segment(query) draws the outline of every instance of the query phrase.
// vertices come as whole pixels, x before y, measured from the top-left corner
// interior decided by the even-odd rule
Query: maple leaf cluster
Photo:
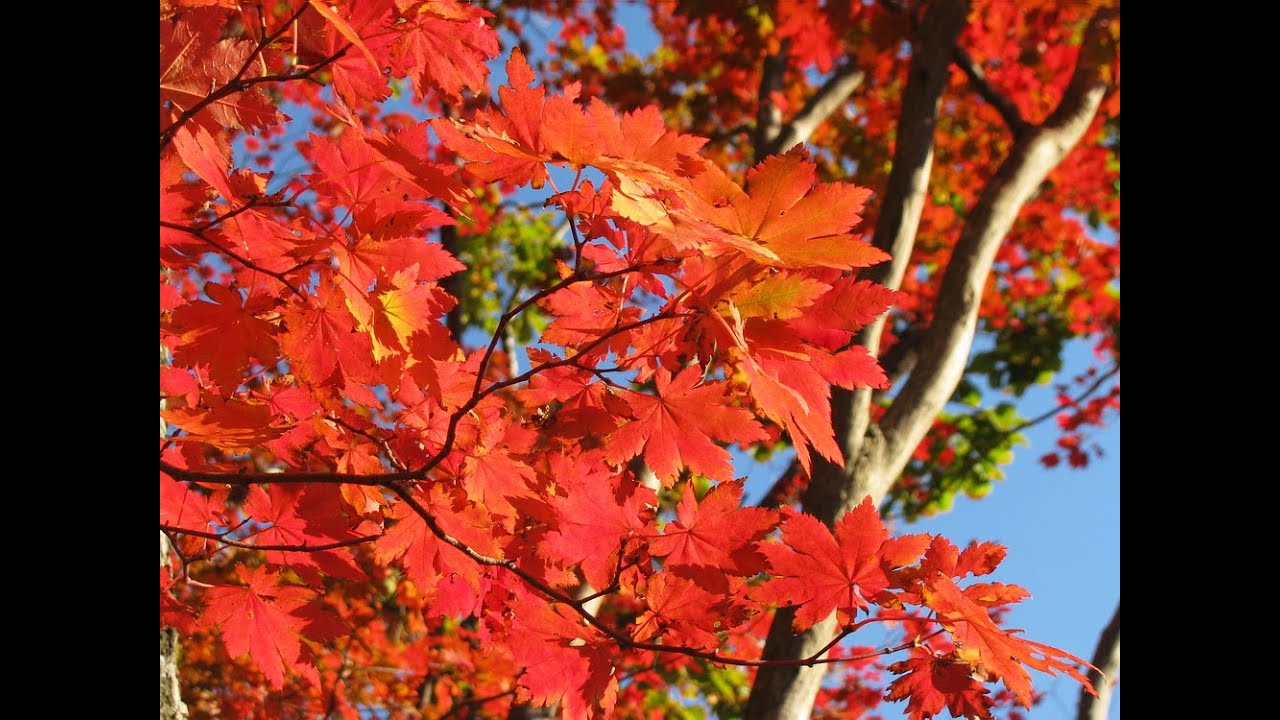
[[[738,182],[700,152],[705,140],[669,130],[654,107],[621,114],[574,86],[549,96],[519,51],[511,53],[497,103],[456,115],[443,106],[486,90],[486,61],[500,49],[483,10],[451,0],[276,3],[270,7],[174,0],[161,4],[161,420],[160,528],[173,539],[172,565],[161,572],[161,621],[192,635],[186,664],[192,699],[235,715],[341,712],[353,718],[370,706],[493,711],[512,701],[559,706],[567,718],[603,717],[634,701],[660,656],[713,665],[759,665],[758,626],[778,607],[795,606],[798,632],[835,613],[843,638],[872,621],[900,628],[904,641],[867,656],[909,651],[887,696],[906,700],[913,718],[951,712],[989,717],[988,680],[1001,680],[1024,706],[1033,699],[1026,667],[1080,676],[1074,656],[1020,638],[993,622],[991,612],[1026,597],[1017,586],[956,581],[993,571],[1004,551],[986,544],[959,551],[940,536],[890,537],[868,501],[830,529],[808,514],[743,507],[728,448],[790,436],[804,471],[816,455],[841,463],[830,420],[830,388],[884,388],[888,379],[853,336],[899,296],[854,274],[888,257],[853,232],[870,191],[847,183],[821,183],[803,148],[765,159]],[[494,185],[552,189],[545,203],[563,213],[573,238],[546,286],[517,289],[490,342],[463,345],[443,320],[459,301],[444,284],[465,266],[432,233],[491,218]],[[288,178],[234,164],[238,148],[281,145],[286,100],[336,117],[330,130],[292,143],[303,172]],[[535,309],[549,321],[516,363],[497,362],[506,325]],[[378,120],[372,108],[398,88],[436,105],[439,118]],[[555,187],[556,167],[575,174],[568,188]]]

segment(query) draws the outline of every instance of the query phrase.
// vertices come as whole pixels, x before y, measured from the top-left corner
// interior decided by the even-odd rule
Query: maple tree
[[[985,494],[1022,430],[1056,416],[1063,435],[1044,465],[1089,463],[1084,431],[1119,409],[1118,243],[1092,238],[1089,227],[1119,230],[1119,3],[1092,0],[879,2],[651,3],[661,47],[645,59],[629,50],[612,2],[467,4],[453,0],[281,1],[167,0],[161,4],[161,711],[171,717],[506,717],[554,707],[567,718],[672,716],[702,712],[669,690],[692,688],[707,708],[730,717],[855,717],[885,701],[904,701],[908,717],[991,716],[995,707],[1033,704],[1030,669],[1073,676],[1093,693],[1086,661],[1003,627],[1003,611],[1028,595],[1020,586],[984,581],[1006,554],[992,542],[958,548],[941,535],[890,535],[883,513],[912,517],[945,509],[956,493]],[[1113,364],[1063,387],[1057,412],[1022,419],[1010,408],[951,409],[981,395],[976,380],[1018,394],[1058,370],[1065,340],[1088,336]],[[745,506],[731,451],[795,455],[758,507]],[[820,682],[831,665],[845,673],[837,688]],[[536,38],[543,19],[559,24],[559,36]],[[992,348],[970,355],[979,327]],[[858,646],[870,625],[885,642]]]

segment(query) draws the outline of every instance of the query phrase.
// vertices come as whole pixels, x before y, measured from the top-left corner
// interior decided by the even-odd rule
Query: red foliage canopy
[[[453,0],[248,3],[170,0],[161,4],[161,445],[161,526],[174,550],[161,579],[161,622],[186,631],[183,678],[188,704],[202,716],[357,716],[374,707],[393,716],[503,713],[510,703],[557,704],[569,719],[640,712],[645,693],[681,672],[706,680],[724,667],[844,662],[905,652],[887,697],[906,700],[913,718],[950,710],[988,717],[992,702],[980,680],[1001,680],[1024,706],[1033,700],[1025,667],[1080,676],[1077,658],[1005,631],[990,614],[1026,595],[1014,586],[956,583],[995,568],[1004,551],[986,544],[959,553],[941,537],[891,537],[869,500],[830,529],[799,511],[744,508],[727,449],[790,438],[806,472],[817,457],[843,461],[831,424],[831,388],[886,388],[889,379],[854,335],[896,302],[927,312],[929,292],[908,282],[903,294],[856,276],[889,257],[859,234],[869,188],[818,179],[831,173],[799,145],[737,175],[706,139],[671,130],[656,106],[619,112],[589,75],[556,93],[541,85],[519,48],[506,61],[507,82],[486,105],[488,61],[500,53],[491,13]],[[512,297],[486,342],[465,341],[445,321],[457,306],[458,238],[478,238],[497,224],[504,192],[547,185],[572,237],[539,286],[500,288]],[[843,20],[818,3],[777,3],[784,21],[768,39],[825,71],[840,23],[897,26],[889,13]],[[797,630],[836,613],[841,632],[821,653],[799,660],[761,661],[758,636],[776,607],[795,605]],[[835,644],[871,622],[896,627],[900,640],[850,656]],[[536,314],[546,325],[521,358],[502,346],[512,326]],[[377,104],[401,92],[437,115],[421,122]],[[986,25],[974,38],[986,58],[1003,57],[997,29]],[[287,115],[310,117],[317,132],[300,137]],[[1018,95],[1024,117],[1044,112],[1034,95]],[[454,241],[449,247],[432,239],[442,227]]]

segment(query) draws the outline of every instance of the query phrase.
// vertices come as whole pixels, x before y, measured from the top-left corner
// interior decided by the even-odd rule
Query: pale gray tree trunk
[[[180,650],[178,630],[164,626],[160,631],[160,720],[186,720],[189,711],[181,698],[178,670],[179,650]],[[170,550],[167,537],[161,531],[160,536],[160,559],[161,567],[166,566]]]
[[[188,710],[181,697],[178,668],[180,646],[178,633],[174,628],[162,627],[160,631],[160,720],[187,720]],[[171,551],[168,537],[161,530],[160,535],[160,567],[165,569],[168,565]],[[162,343],[160,349],[160,361],[163,365],[167,360],[167,350]],[[166,430],[166,422],[160,418],[160,438],[164,437]],[[164,400],[161,398],[161,409],[164,409]]]
[[[1120,609],[1119,602],[1112,618],[1101,633],[1091,662],[1098,669],[1089,671],[1088,677],[1098,693],[1096,697],[1090,694],[1082,688],[1078,705],[1077,720],[1107,720],[1112,696],[1119,679],[1120,659]]]
[[[997,250],[1024,203],[1083,136],[1110,86],[1095,49],[1104,43],[1110,12],[1101,10],[1090,23],[1076,69],[1061,104],[1043,124],[1034,127],[1015,117],[1009,119],[1017,140],[967,216],[939,290],[935,315],[901,390],[878,423],[870,420],[871,391],[833,392],[833,425],[847,462],[841,467],[819,460],[802,501],[805,510],[830,525],[868,496],[879,505],[962,378],[976,331],[980,298]],[[930,4],[913,40],[913,54],[898,127],[898,143],[873,242],[894,258],[867,275],[887,286],[898,288],[911,255],[918,222],[927,195],[938,103],[952,64],[965,58],[956,52],[956,41],[968,16],[968,0],[940,0]],[[760,668],[745,713],[746,720],[804,720],[809,718],[827,666],[777,666]],[[791,630],[792,613],[784,609],[776,615],[763,651],[764,660],[807,658],[827,644],[837,630],[832,617],[796,637]],[[878,355],[883,318],[863,331],[860,341],[874,355]],[[994,91],[969,70],[977,91],[985,96]],[[773,136],[787,136],[785,128]]]

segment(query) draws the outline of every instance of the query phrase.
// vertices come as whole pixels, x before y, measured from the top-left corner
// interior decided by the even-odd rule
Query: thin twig
[[[981,67],[963,47],[956,45],[952,57],[954,63],[964,72],[977,94],[998,111],[1016,139],[1034,127],[1022,115],[1013,100],[992,85]]]
[[[247,204],[216,218],[205,224],[196,226],[188,226],[159,220],[160,226],[179,231],[185,232],[199,239],[249,269],[274,278],[299,297],[303,298],[307,297],[300,289],[287,278],[285,273],[273,271],[259,265],[209,236],[206,232],[217,224],[233,217],[253,207],[266,205],[258,205],[254,200],[250,200]]]
[[[249,55],[232,79],[185,111],[171,124],[160,132],[160,149],[162,153],[180,128],[207,106],[227,96],[265,82],[282,82],[300,79],[308,79],[317,72],[344,55],[351,45],[349,44],[302,73],[292,73],[262,76],[257,78],[244,79],[244,74],[265,49],[290,29],[310,5],[304,2],[289,18],[284,21],[276,32],[263,38]]]
[[[380,535],[363,536],[335,542],[317,545],[301,544],[255,544],[229,539],[222,534],[177,527],[161,523],[159,528],[167,533],[195,536],[216,541],[229,546],[253,550],[295,552],[316,552],[352,546],[379,539]]]

